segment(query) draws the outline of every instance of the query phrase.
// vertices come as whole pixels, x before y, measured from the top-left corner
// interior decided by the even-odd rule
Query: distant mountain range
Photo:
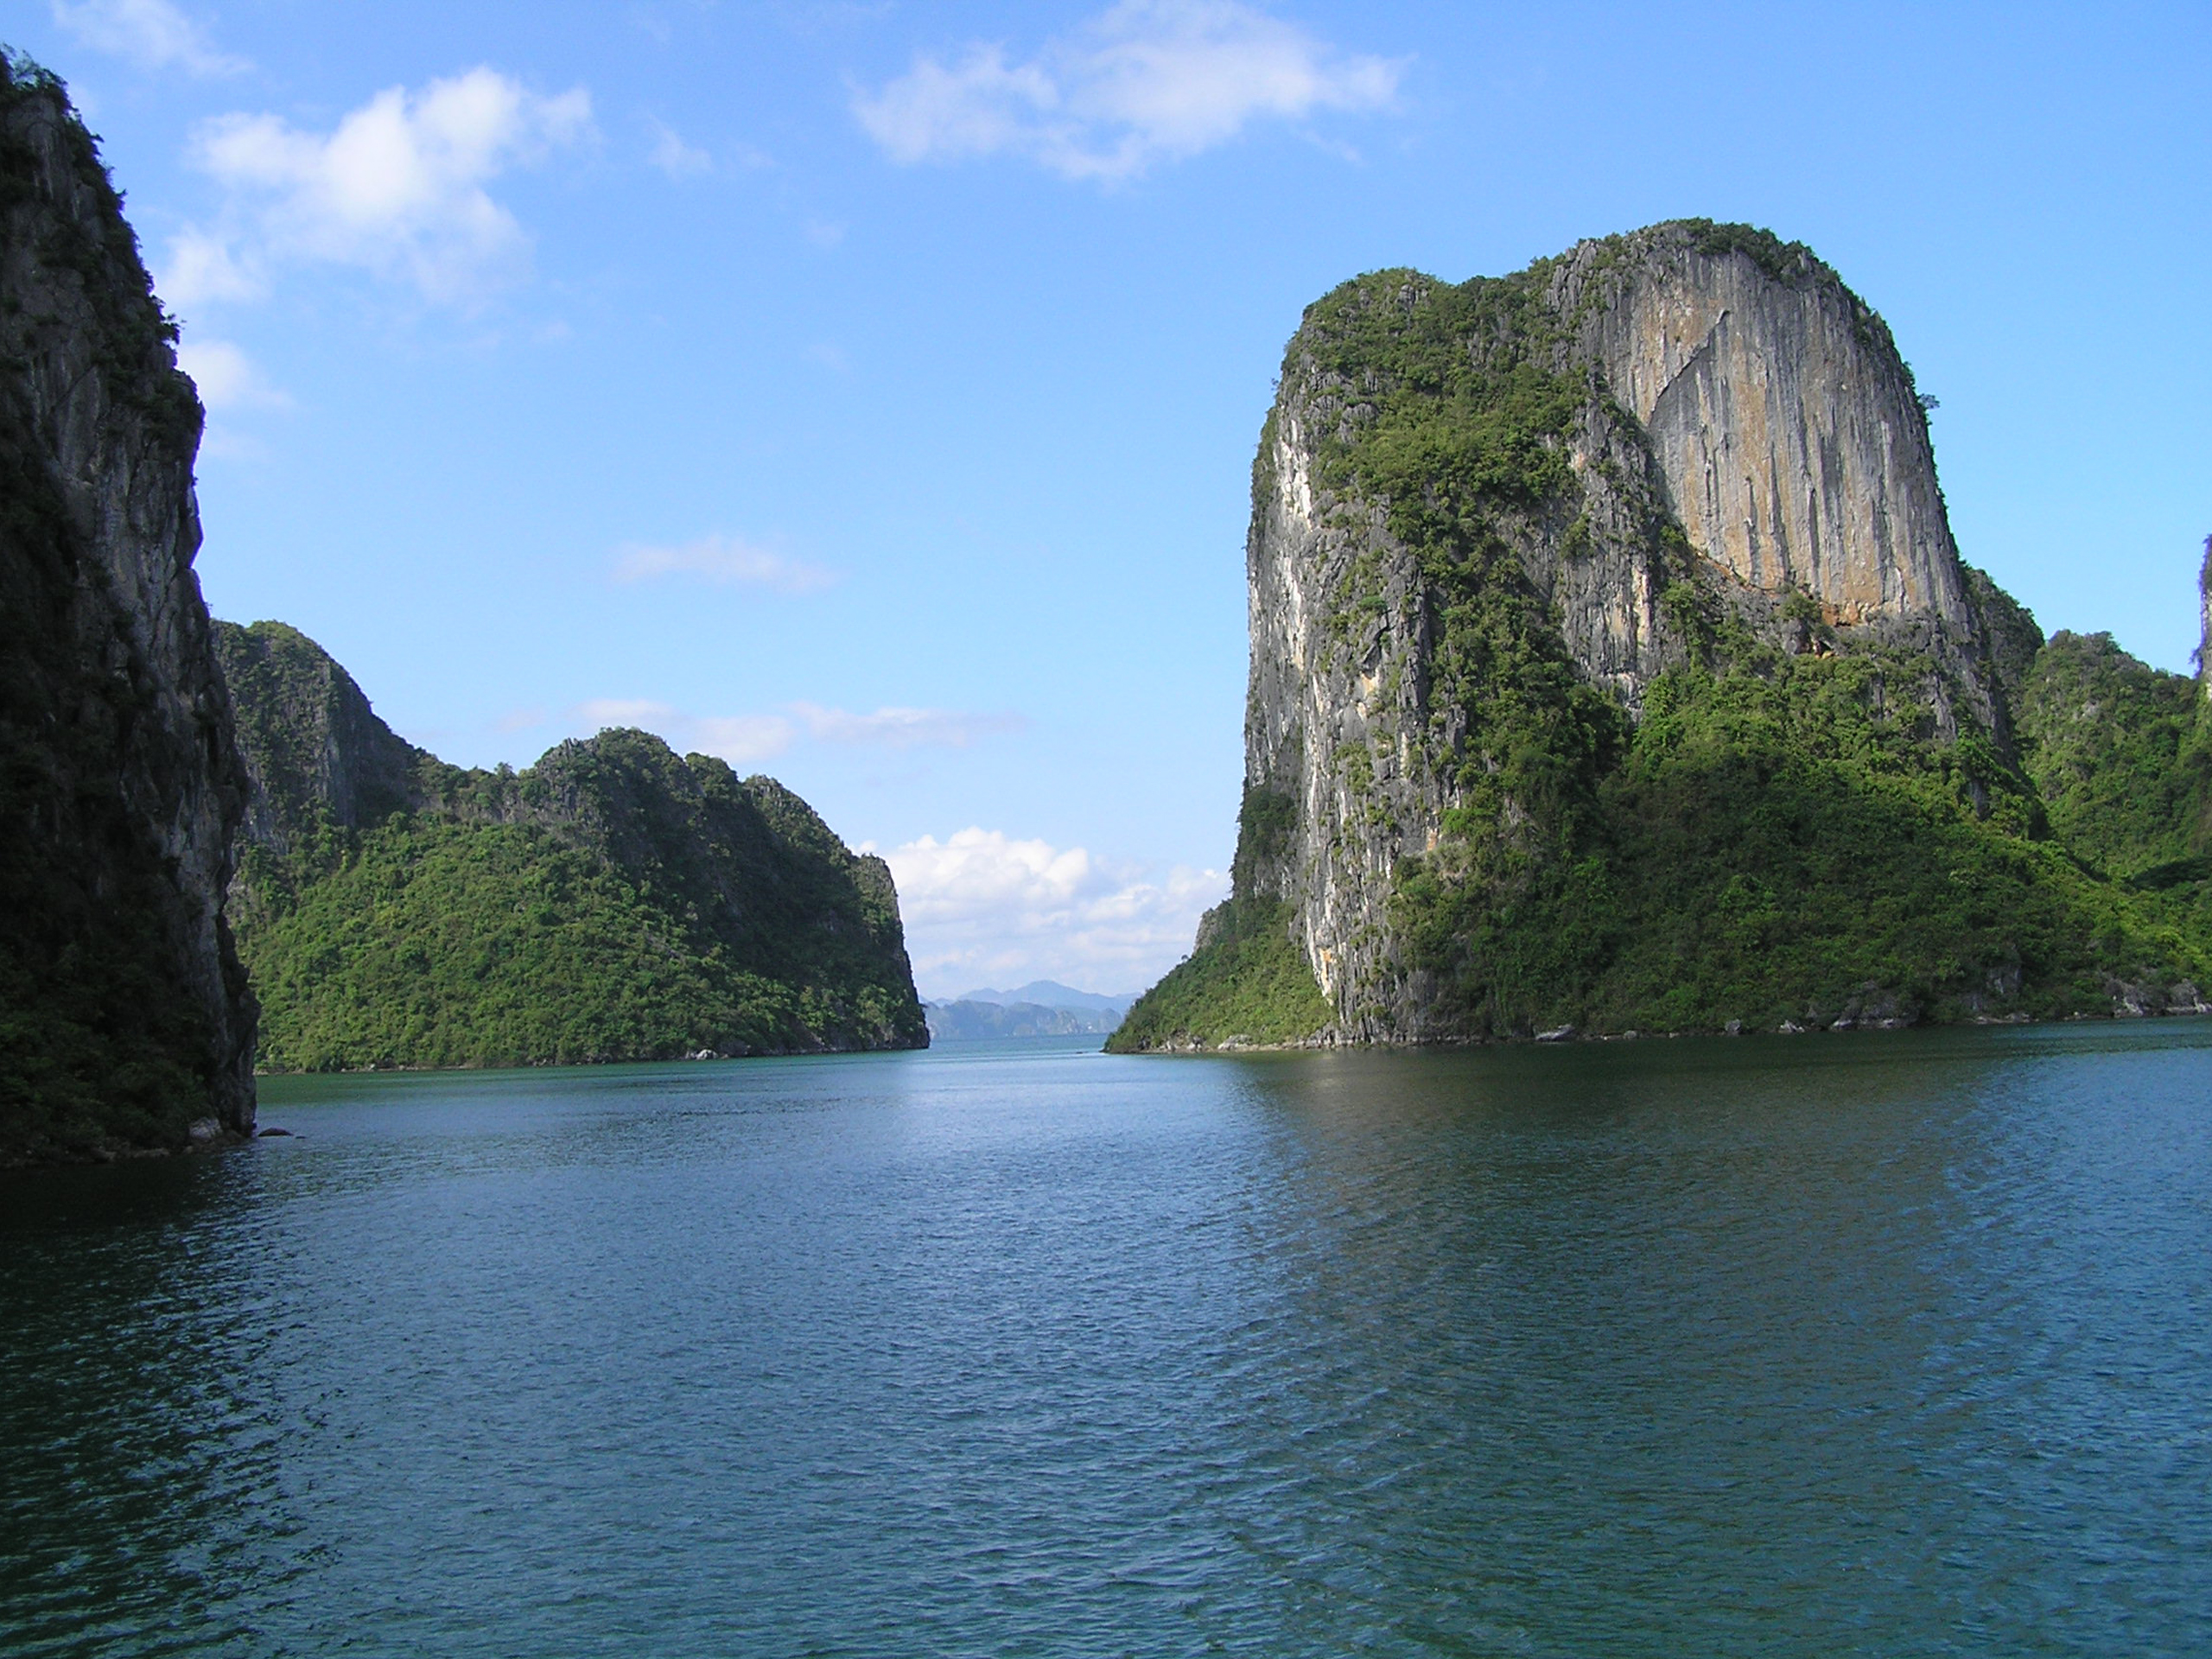
[[[982,988],[946,1001],[925,1003],[924,1010],[933,1040],[950,1041],[1110,1033],[1117,1028],[1137,995],[1109,995],[1078,990],[1052,981],[1040,979],[1008,991]]]
[[[1136,1001],[1138,992],[1113,995],[1081,991],[1050,980],[1037,980],[1006,992],[988,988],[968,991],[949,1001],[1001,1005],[1028,1004],[1047,1008],[1090,1010],[1120,1016]]]

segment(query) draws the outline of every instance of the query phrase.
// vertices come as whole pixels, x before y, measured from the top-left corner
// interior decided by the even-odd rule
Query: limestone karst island
[[[1319,1042],[1414,1043],[1596,1033],[1780,1030],[2201,1010],[2212,960],[2212,727],[2202,681],[2152,671],[2101,636],[2044,632],[1954,544],[1914,377],[1881,318],[1807,248],[1746,227],[1687,220],[1586,242],[1510,276],[1449,285],[1407,270],[1361,276],[1311,306],[1290,345],[1255,456],[1248,557],[1251,652],[1233,895],[1205,919],[1192,954],[1135,1007],[1110,1046],[1123,1050]],[[2199,587],[2212,644],[2212,543]]]
[[[1834,1027],[2201,1011],[2212,974],[2212,724],[2199,682],[2146,668],[2102,635],[2048,634],[1954,545],[1914,377],[1881,318],[1808,249],[1745,227],[1685,220],[1583,243],[1515,275],[1452,285],[1404,270],[1360,276],[1314,303],[1291,342],[1253,467],[1245,763],[1231,894],[1109,1041],[1120,1052]],[[521,772],[450,767],[392,734],[342,668],[292,627],[211,622],[194,577],[199,404],[95,146],[51,76],[0,68],[0,1160],[85,1160],[233,1141],[254,1132],[256,1071],[501,1065],[924,1046],[893,880],[785,788],[631,730],[563,744]]]

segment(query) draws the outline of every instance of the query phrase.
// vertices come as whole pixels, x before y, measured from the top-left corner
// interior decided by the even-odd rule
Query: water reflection
[[[64,1170],[11,1178],[7,1186],[6,1272],[0,1275],[0,1328],[8,1331],[10,1356],[0,1385],[0,1605],[38,1640],[9,1650],[97,1651],[119,1634],[182,1623],[222,1637],[240,1635],[225,1606],[241,1575],[280,1586],[289,1573],[278,1470],[282,1423],[270,1399],[264,1363],[273,1308],[251,1280],[237,1240],[208,1222],[254,1207],[258,1171],[251,1160],[200,1159],[102,1170]],[[248,1504],[262,1517],[251,1535],[239,1533],[232,1518]]]
[[[2211,1622],[2212,1399],[2212,1026],[2158,1027],[1163,1063],[1039,1049],[473,1077],[301,1080],[273,1087],[264,1115],[305,1135],[216,1160],[2,1180],[0,1650],[41,1653],[416,1651],[447,1653],[2182,1653]]]
[[[2112,1434],[2098,1380],[2052,1344],[2037,1293],[2063,1262],[2066,1316],[2111,1327],[2114,1306],[2081,1292],[2115,1259],[2085,1245],[2103,1228],[2164,1243],[2137,1297],[2178,1329],[2203,1301],[2203,1270],[2170,1247],[2203,1242],[2202,1221],[2173,1202],[2204,1182],[2202,1063],[2103,1040],[2059,1052],[1936,1035],[1814,1048],[1778,1069],[1771,1045],[1700,1044],[1491,1057],[1351,1056],[1255,1076],[1289,1203],[1254,1220],[1249,1252],[1273,1272],[1277,1308],[1255,1360],[1283,1380],[1267,1437],[1297,1451],[1326,1422],[1271,1560],[1325,1604],[1336,1580],[1363,1585],[1376,1604],[1450,1608],[1433,1625],[1478,1646],[1518,1631],[1543,1650],[1668,1651],[1669,1627],[1713,1649],[1768,1650],[1789,1627],[1851,1632],[1878,1651],[2068,1649],[2052,1620],[2077,1600],[2084,1515],[2109,1508],[2075,1460],[2092,1446],[2175,1463],[2171,1435]],[[2153,1182],[2133,1163],[2081,1169],[2085,1147],[2139,1139],[2147,1117],[2167,1156]],[[2205,1507],[2195,1494],[2124,1525],[2138,1553],[2163,1530],[2202,1538]],[[2094,1135],[2051,1109],[2100,1105],[2117,1115]],[[2201,1373],[2204,1347],[2161,1340],[2154,1371],[2175,1357]],[[2171,1585],[2109,1586],[2139,1614]],[[2188,1462],[2203,1474],[2201,1404],[2165,1394],[2198,1427]]]

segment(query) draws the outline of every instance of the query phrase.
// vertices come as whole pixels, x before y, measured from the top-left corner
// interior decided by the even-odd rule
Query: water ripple
[[[572,1072],[277,1082],[264,1113],[302,1137],[168,1166],[52,1172],[1,1181],[0,1652],[68,1655],[2183,1654],[2212,1626],[2212,1025],[2133,1027],[1182,1063],[1028,1048]]]

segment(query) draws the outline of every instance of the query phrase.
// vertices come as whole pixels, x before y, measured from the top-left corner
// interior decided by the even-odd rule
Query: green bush
[[[1294,1042],[1317,1033],[1333,1015],[1290,928],[1294,919],[1288,906],[1275,899],[1232,899],[1208,914],[1198,948],[1141,998],[1105,1045],[1109,1052],[1125,1052],[1236,1040],[1264,1046]]]

